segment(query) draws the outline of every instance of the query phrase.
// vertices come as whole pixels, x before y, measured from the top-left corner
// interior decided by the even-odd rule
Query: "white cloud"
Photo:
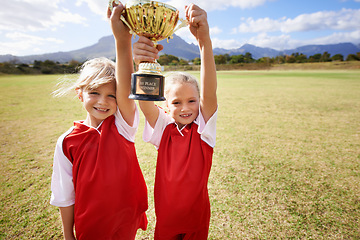
[[[221,2],[220,4],[218,0],[165,0],[161,1],[172,6],[176,7],[180,12],[180,16],[184,17],[184,12],[185,6],[189,5],[193,3],[197,5],[207,11],[220,10],[224,10],[230,7],[237,7],[242,9],[253,8],[260,6],[264,4],[268,1],[275,1],[273,0],[229,0]],[[81,6],[83,3],[87,4],[90,9],[95,13],[103,16],[106,11],[107,6],[109,1],[107,0],[77,0],[76,3],[77,6]],[[125,3],[129,1],[121,1]]]
[[[176,35],[179,36],[184,40],[189,43],[197,44],[197,42],[195,38],[191,33],[188,27],[184,27],[175,32]]]
[[[212,38],[212,42],[213,48],[233,49],[240,48],[243,44],[244,46],[244,42],[241,42],[237,40],[233,39],[225,40],[221,40],[217,38]]]
[[[15,29],[18,31],[36,31],[53,29],[60,26],[64,23],[71,23],[84,24],[86,19],[78,14],[71,13],[69,10],[62,8],[61,10],[58,6],[60,1],[33,0],[33,1],[28,0],[18,1],[15,0],[11,1],[3,1],[1,4],[1,8],[7,11],[0,11],[0,30],[12,31]]]
[[[350,30],[359,29],[360,17],[360,9],[343,9],[337,12],[333,11],[322,11],[309,14],[302,14],[292,19],[284,17],[280,19],[276,20],[268,18],[262,18],[255,20],[252,18],[242,19],[246,22],[241,23],[236,29],[233,29],[233,33],[242,32],[240,33],[251,32],[275,32],[279,31],[284,33],[297,32],[311,31],[324,30]]]
[[[61,43],[64,41],[54,38],[44,38],[32,35],[22,33],[18,32],[14,32],[6,34],[6,37],[14,41],[19,41],[23,39],[27,39],[27,41],[36,42],[34,43],[50,42],[57,43]]]
[[[0,42],[0,55],[7,54],[19,55],[23,55],[22,52],[27,50],[36,46],[38,52],[42,46],[49,44],[59,44],[63,43],[63,41],[59,39],[53,38],[44,38],[19,32],[11,32],[13,33],[8,33],[5,35],[7,39],[11,40],[9,41],[4,41]],[[9,53],[9,50],[13,50],[11,51]],[[35,51],[36,53],[36,48]]]
[[[103,16],[103,18],[106,18],[107,9],[109,1],[110,0],[77,0],[76,3],[77,6],[81,6],[83,3],[87,5],[92,12],[98,15]],[[121,1],[124,2],[126,1]]]
[[[261,33],[251,38],[246,42],[248,43],[259,47],[272,48],[278,50],[282,50],[296,47],[300,42],[293,39],[291,39],[291,35],[283,34],[275,36],[270,36],[266,33]]]
[[[260,6],[264,4],[268,1],[274,1],[272,0],[228,0],[219,2],[218,0],[172,0],[168,1],[163,1],[175,7],[181,12],[183,12],[185,6],[190,4],[193,3],[206,10],[207,11],[218,10],[222,10],[226,9],[230,7],[236,7],[244,9],[250,8],[254,8],[258,6]]]
[[[64,0],[13,0],[11,1],[2,1],[0,15],[0,54],[13,54],[22,55],[30,53],[33,54],[43,51],[48,51],[52,49],[56,50],[56,46],[63,43],[63,40],[54,38],[35,36],[35,34],[46,34],[46,31],[53,31],[54,33],[61,28],[67,23],[84,25],[85,27],[87,24],[86,18],[76,13],[71,12],[70,10],[64,7]]]
[[[309,45],[316,44],[314,45],[334,44],[342,42],[353,42],[358,43],[360,38],[360,30],[356,30],[351,32],[342,32],[334,33],[324,37],[317,38],[304,40],[302,38],[301,40],[295,39],[288,34],[284,34],[271,36],[266,33],[261,33],[248,39],[247,43],[261,47],[265,47],[272,48],[277,50],[281,50],[292,49],[300,46]],[[219,40],[217,44],[222,44]]]
[[[331,11],[326,11],[318,12],[310,14],[303,14],[293,19],[288,19],[285,21],[283,32],[307,31],[316,30],[325,30],[329,29],[336,30],[345,30],[358,29],[360,26],[360,9],[343,9],[337,12]]]
[[[245,20],[246,21],[245,23],[241,23],[237,28],[233,29],[233,33],[235,34],[239,32],[243,33],[252,32],[268,32],[279,31],[280,23],[278,20],[274,20],[269,18],[263,18],[255,20],[251,17]]]
[[[210,29],[210,34],[212,35],[216,35],[222,33],[222,29],[216,26],[211,28]]]
[[[190,32],[188,27],[184,27],[175,32],[176,35],[181,37],[184,40],[189,43],[193,43],[193,44],[197,45],[197,42],[195,37]],[[218,28],[220,27],[214,26],[216,27],[210,28],[210,34],[213,35],[217,35],[221,33],[222,33],[222,29]]]
[[[310,44],[335,44],[341,42],[348,42],[359,43],[360,41],[360,29],[350,32],[337,32],[327,36],[319,38],[314,39],[307,41],[309,45]]]

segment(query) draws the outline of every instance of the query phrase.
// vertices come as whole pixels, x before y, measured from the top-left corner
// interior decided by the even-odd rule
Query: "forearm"
[[[64,238],[66,240],[70,240],[75,239],[74,232],[74,205],[67,207],[60,207],[60,213],[62,221]]]
[[[205,11],[196,5],[190,3],[185,10],[185,14],[189,24],[189,28],[191,32],[197,40],[199,45],[201,58],[201,88],[200,93],[201,97],[200,102],[200,108],[206,122],[213,114],[217,108],[217,102],[216,91],[217,87],[216,68],[212,48],[212,44],[210,36],[210,31],[209,26],[207,20],[207,15]]]
[[[204,116],[205,121],[210,118],[217,108],[217,95],[216,97],[217,84],[216,67],[213,54],[212,45],[210,37],[209,37],[202,41],[199,41],[199,45],[201,57],[201,98],[202,112]]]
[[[149,123],[152,128],[154,128],[159,115],[159,110],[157,106],[155,105],[153,101],[139,101],[139,104],[140,108],[144,115],[146,119]]]
[[[131,74],[133,71],[132,57],[131,44],[131,34],[129,34],[129,29],[125,25],[120,18],[125,6],[120,3],[113,9],[112,13],[109,9],[108,15],[115,40],[116,56],[116,98],[118,106],[122,116],[127,123],[132,126],[134,121],[135,111],[136,106],[134,101],[128,98],[130,93],[131,85]]]
[[[206,82],[205,89],[210,91],[206,91],[202,93],[205,94],[214,94],[216,95],[217,82],[216,75],[216,68],[212,47],[212,43],[210,38],[208,39],[207,39],[205,43],[203,42],[199,42],[199,45],[201,57],[201,81],[202,83]]]
[[[131,45],[131,39],[128,43],[120,41],[115,41],[116,47],[116,94],[117,104],[122,115],[125,121],[132,127],[133,124],[135,113],[136,106],[134,101],[128,98],[131,88],[131,74],[134,72],[133,67]]]
[[[131,38],[129,41],[128,39],[125,41],[121,40],[117,40],[115,41],[116,47],[116,71],[117,89],[118,93],[122,93],[121,97],[127,97],[130,92],[131,84],[131,75],[134,71],[132,57],[131,42]]]

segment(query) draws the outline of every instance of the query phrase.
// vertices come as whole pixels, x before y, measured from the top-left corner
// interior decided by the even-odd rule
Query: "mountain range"
[[[231,56],[244,54],[249,51],[254,59],[258,59],[264,57],[275,57],[281,55],[290,55],[293,53],[301,53],[309,56],[321,53],[328,52],[332,56],[336,54],[342,54],[345,58],[350,54],[355,54],[360,51],[360,45],[357,46],[352,43],[337,43],[339,44],[317,45],[308,45],[292,49],[280,51],[274,49],[258,47],[250,44],[246,44],[239,48],[235,49],[230,49],[217,48],[213,49],[214,55],[227,54]],[[76,50],[65,52],[58,52],[39,55],[18,56],[10,55],[0,55],[0,62],[6,62],[13,61],[17,63],[33,63],[34,60],[41,61],[50,60],[55,62],[64,63],[74,60],[81,62],[91,58],[103,56],[111,59],[115,59],[115,44],[113,36],[111,35],[102,38],[94,45]],[[199,56],[199,50],[197,45],[187,43],[180,37],[174,34],[172,39],[160,41],[159,44],[161,44],[165,47],[161,54],[167,54],[176,56],[187,60],[191,60]],[[137,38],[133,38],[133,42],[137,41]]]

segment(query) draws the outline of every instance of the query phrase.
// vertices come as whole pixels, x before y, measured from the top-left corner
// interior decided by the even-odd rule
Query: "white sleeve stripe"
[[[161,141],[162,135],[167,125],[171,123],[172,120],[170,116],[168,116],[164,110],[158,107],[159,113],[159,115],[155,125],[154,129],[151,127],[149,123],[145,120],[145,126],[143,134],[143,141],[148,142],[152,143],[158,150]]]
[[[205,121],[201,112],[201,110],[199,110],[199,115],[197,119],[195,121],[198,125],[198,132],[200,135],[202,140],[207,143],[207,144],[213,148],[215,147],[216,141],[216,122],[217,120],[218,108],[215,113],[211,116],[209,120],[205,123]]]
[[[135,136],[138,128],[139,122],[139,112],[137,106],[136,107],[133,126],[129,126],[122,116],[119,109],[118,108],[115,114],[115,124],[118,130],[119,134],[123,136],[126,139],[131,142],[135,142]]]
[[[72,206],[75,202],[75,194],[73,182],[72,169],[73,165],[65,155],[63,151],[63,139],[73,131],[74,127],[72,127],[58,139],[55,150],[54,157],[53,171],[51,185],[51,189],[52,193],[51,195],[50,204],[55,206],[62,207]]]

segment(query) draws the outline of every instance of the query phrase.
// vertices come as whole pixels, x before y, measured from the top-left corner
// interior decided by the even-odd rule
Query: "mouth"
[[[110,109],[104,108],[100,108],[94,107],[95,110],[102,112],[108,112],[109,110]]]
[[[192,116],[191,112],[190,114],[181,114],[180,117],[184,118],[188,118]]]

